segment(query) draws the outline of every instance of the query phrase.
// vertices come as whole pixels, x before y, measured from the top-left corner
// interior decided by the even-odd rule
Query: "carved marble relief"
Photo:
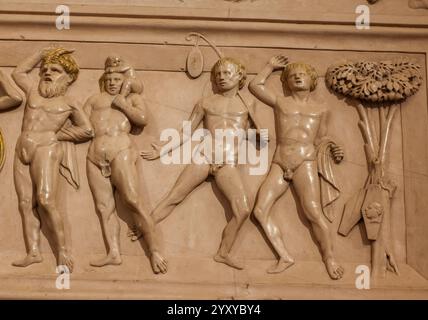
[[[58,265],[66,265],[72,272],[74,265],[70,244],[65,236],[65,215],[56,199],[61,191],[59,180],[64,178],[75,190],[80,187],[75,144],[86,158],[86,176],[95,212],[86,211],[95,219],[98,215],[101,231],[92,233],[91,243],[104,240],[106,254],[100,259],[90,260],[91,272],[101,272],[99,268],[110,265],[129,267],[127,253],[131,245],[121,249],[119,216],[121,204],[132,218],[134,226],[128,236],[135,240],[142,238],[146,244],[153,274],[176,273],[177,260],[189,264],[198,245],[183,244],[187,239],[171,244],[183,247],[181,261],[164,246],[168,221],[176,228],[173,214],[180,205],[188,211],[215,213],[213,220],[222,230],[205,235],[198,224],[193,230],[208,243],[216,243],[215,234],[222,242],[209,254],[209,267],[216,272],[223,267],[213,261],[241,270],[246,266],[243,260],[248,252],[255,255],[261,252],[258,247],[251,252],[242,234],[252,236],[266,247],[266,261],[275,253],[278,258],[266,271],[278,280],[286,269],[291,274],[299,267],[295,250],[313,249],[321,271],[318,275],[341,281],[350,264],[343,252],[356,243],[347,238],[337,236],[335,226],[339,225],[339,234],[346,236],[362,220],[370,246],[361,243],[358,260],[371,248],[373,276],[382,276],[389,270],[397,273],[401,255],[394,255],[394,235],[391,231],[391,203],[398,187],[389,174],[389,147],[392,137],[392,123],[402,103],[417,92],[422,83],[421,66],[403,59],[390,62],[361,61],[330,66],[325,75],[328,89],[349,98],[349,104],[355,104],[365,144],[359,155],[367,155],[368,178],[365,184],[350,197],[344,188],[341,177],[356,175],[347,171],[344,148],[354,140],[338,141],[337,132],[331,130],[339,119],[355,119],[343,117],[333,118],[330,102],[337,99],[318,83],[317,69],[328,64],[319,55],[322,50],[303,53],[311,64],[293,61],[284,55],[278,55],[278,48],[226,48],[232,52],[244,52],[242,61],[225,55],[204,35],[192,31],[186,38],[193,46],[174,45],[174,52],[180,52],[180,63],[186,64],[186,75],[182,64],[165,70],[146,71],[156,77],[142,83],[139,75],[145,64],[135,59],[132,64],[115,53],[107,57],[102,70],[97,66],[85,67],[86,85],[92,85],[90,97],[82,95],[86,102],[81,108],[69,91],[80,71],[72,50],[56,47],[47,48],[32,55],[15,68],[12,77],[27,96],[21,134],[17,142],[14,163],[14,179],[27,254],[23,259],[13,262],[14,266],[25,267],[42,261],[40,245],[41,224],[45,223],[53,240]],[[217,149],[199,149],[203,163],[194,162],[176,170],[171,184],[164,183],[170,173],[165,164],[154,161],[183,146],[199,126],[209,133],[203,139],[216,139],[218,129],[228,130],[237,137],[249,128],[255,128],[260,142],[274,147],[267,175],[261,177],[252,195],[237,154],[244,139],[238,139]],[[162,141],[159,135],[153,136],[153,144],[144,136],[152,123],[149,110],[154,100],[143,99],[143,93],[158,90],[158,98],[170,84],[181,91],[182,100],[194,110],[172,106],[168,111],[176,109],[177,119],[155,105],[154,110],[167,120],[163,130],[179,119],[187,118],[191,125],[190,135],[181,129],[179,141]],[[224,198],[231,209],[232,216],[223,220],[216,208],[210,208],[216,199],[204,202],[198,188],[206,181],[212,181],[220,201]],[[0,70],[0,111],[22,104],[23,99]],[[154,199],[151,210],[146,209],[142,194],[146,182],[168,190],[163,198]],[[219,58],[210,69],[205,68],[208,60],[203,54],[202,40],[214,50]],[[275,140],[268,136],[257,117],[264,109],[273,114],[262,119],[275,129]],[[306,230],[310,227],[301,247],[295,233],[288,239],[286,230]],[[290,227],[282,218],[290,212],[290,202],[297,223]],[[195,202],[202,205],[196,209],[186,207],[193,191],[197,194]],[[346,203],[341,221],[337,220],[336,212],[340,203]],[[30,72],[40,65],[39,80],[33,83]],[[0,131],[0,170],[4,159],[4,144]],[[333,247],[335,236],[351,245]],[[139,170],[138,161],[142,161],[152,172]],[[247,251],[235,255],[234,249],[242,244]],[[279,49],[296,55],[298,49]],[[356,127],[351,138],[359,137],[360,133]],[[364,158],[358,172],[365,172]],[[136,140],[152,148],[140,148]],[[173,231],[184,234],[182,225]],[[148,180],[153,171],[159,178]],[[245,94],[247,75],[251,80]],[[263,272],[260,279],[272,279]],[[88,247],[89,255],[98,248]],[[168,265],[166,255],[174,257]],[[136,128],[143,134],[133,136]],[[81,221],[76,218],[72,229]],[[152,50],[163,50],[151,44]],[[274,54],[267,64],[263,61]],[[169,77],[168,84],[161,81]],[[191,219],[184,215],[185,223]]]
[[[339,196],[339,189],[335,181],[330,160],[339,163],[344,159],[343,149],[335,143],[333,139],[327,136],[328,120],[328,111],[327,107],[312,100],[311,93],[316,88],[317,80],[317,73],[312,66],[302,63],[289,63],[285,56],[280,55],[272,58],[265,67],[250,84],[249,89],[260,100],[273,108],[276,119],[277,146],[269,173],[259,191],[254,211],[255,216],[258,220],[272,245],[279,256],[279,261],[267,271],[273,273],[282,272],[293,264],[294,260],[288,252],[278,225],[271,217],[271,210],[276,201],[286,192],[291,183],[294,187],[298,200],[302,204],[303,212],[311,224],[315,237],[321,248],[322,257],[329,275],[334,280],[340,279],[343,275],[344,270],[337,262],[334,256],[332,239],[329,233],[329,227],[324,219],[324,215],[330,222],[335,218],[330,208],[332,204]],[[278,96],[264,84],[273,71],[278,69],[283,70],[281,78],[285,92],[289,92],[289,96]]]
[[[122,263],[119,239],[120,232],[114,193],[118,194],[132,215],[137,230],[144,238],[148,246],[152,268],[155,273],[164,273],[168,270],[166,261],[161,255],[153,221],[149,214],[143,207],[139,182],[139,175],[136,164],[139,154],[132,142],[130,136],[132,126],[141,127],[147,126],[147,112],[145,104],[140,95],[143,90],[143,86],[132,67],[119,57],[111,56],[105,61],[105,70],[99,82],[101,92],[90,97],[85,104],[84,109],[88,115],[94,131],[94,136],[90,145],[87,157],[87,172],[89,184],[100,220],[108,248],[107,256],[99,260],[90,262],[92,266],[118,265]]]
[[[372,243],[372,273],[374,277],[385,276],[386,269],[398,273],[398,268],[392,248],[392,239],[394,235],[390,232],[391,201],[397,186],[388,173],[389,146],[391,138],[391,126],[395,115],[406,98],[416,93],[421,85],[422,79],[419,66],[403,58],[399,60],[378,62],[370,61],[363,61],[332,66],[326,71],[326,85],[336,92],[356,100],[356,106],[360,119],[359,124],[365,143],[364,148],[367,158],[369,174],[365,186],[347,201],[339,230],[340,234],[347,236],[351,230],[362,218],[366,227],[367,237]]]
[[[243,269],[244,265],[230,254],[239,232],[243,224],[251,213],[251,205],[238,166],[238,145],[230,146],[226,142],[221,149],[207,150],[202,150],[201,156],[207,159],[203,164],[192,163],[186,167],[167,196],[158,204],[151,214],[157,224],[169,216],[177,205],[184,201],[190,193],[210,176],[213,176],[217,186],[230,203],[232,210],[233,216],[224,229],[220,246],[214,260],[237,269]],[[256,123],[256,119],[252,117],[251,109],[253,108],[252,102],[246,101],[239,92],[245,84],[246,74],[245,67],[235,59],[227,57],[221,57],[212,68],[211,73],[217,93],[202,99],[195,106],[189,119],[193,131],[202,123],[204,129],[209,130],[210,136],[204,139],[216,139],[217,134],[216,130],[230,130],[233,134],[239,136],[242,131],[249,127],[251,123]],[[181,133],[182,137],[179,144],[164,148],[161,155],[161,145],[154,144],[154,149],[142,151],[143,157],[150,160],[156,159],[183,144],[191,137]],[[212,161],[217,159],[220,153],[223,162]],[[238,139],[238,143],[242,143],[243,139]],[[233,155],[228,151],[233,149]]]
[[[46,223],[53,235],[58,265],[67,266],[70,271],[74,268],[70,249],[65,237],[63,215],[59,210],[57,196],[61,192],[58,188],[59,180],[61,175],[75,188],[79,188],[79,179],[74,147],[74,142],[86,141],[92,137],[92,130],[88,119],[80,107],[67,93],[68,87],[78,78],[79,68],[72,55],[73,51],[57,47],[45,49],[32,55],[19,64],[13,72],[12,76],[18,86],[25,92],[27,99],[21,133],[16,146],[14,165],[14,177],[19,209],[23,220],[23,230],[27,253],[23,259],[13,262],[14,266],[23,267],[43,261],[40,251],[40,234],[41,222]],[[41,63],[38,83],[34,83],[28,72]]]

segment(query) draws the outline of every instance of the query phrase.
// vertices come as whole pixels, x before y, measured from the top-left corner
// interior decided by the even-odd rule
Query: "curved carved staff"
[[[199,77],[202,73],[204,64],[203,55],[199,48],[198,43],[199,45],[199,39],[203,39],[216,53],[219,59],[221,59],[225,57],[223,53],[217,48],[215,44],[208,39],[208,38],[201,34],[196,32],[191,32],[185,37],[186,41],[190,41],[194,38],[196,38],[194,48],[189,52],[186,63],[187,71],[191,77],[195,79]],[[237,95],[241,100],[254,119],[254,115],[252,114],[252,110],[240,92],[238,91]],[[255,124],[258,130],[259,130],[258,125],[259,124]]]
[[[203,35],[199,33],[195,32],[191,32],[185,37],[186,41],[191,41],[195,37],[195,45],[189,53],[187,58],[186,65],[188,74],[193,78],[198,78],[202,74],[203,70],[204,62],[203,55],[199,48],[199,40],[202,39],[212,48],[220,59],[224,57],[223,53],[209,40]]]
[[[368,239],[372,241],[372,273],[374,277],[385,276],[387,269],[398,274],[398,268],[393,255],[390,227],[390,212],[391,200],[397,187],[387,174],[387,166],[389,143],[391,136],[391,125],[401,103],[408,97],[416,93],[422,82],[422,77],[420,73],[420,66],[403,59],[393,62],[388,61],[380,62],[363,61],[354,63],[348,63],[332,66],[327,70],[326,77],[327,86],[337,93],[359,100],[357,110],[360,118],[358,125],[362,133],[365,143],[364,147],[367,158],[369,174],[365,186],[346,203],[342,220],[339,229],[339,233],[346,236],[362,217],[366,228]]]

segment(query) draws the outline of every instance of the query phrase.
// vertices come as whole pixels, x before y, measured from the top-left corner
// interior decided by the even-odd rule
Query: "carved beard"
[[[57,80],[54,82],[50,81],[40,80],[38,88],[39,93],[42,97],[47,98],[62,96],[66,93],[68,86],[68,85],[67,81],[60,79],[61,80]]]

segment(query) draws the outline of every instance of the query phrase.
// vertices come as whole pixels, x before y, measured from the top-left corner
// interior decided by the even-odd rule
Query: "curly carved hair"
[[[236,71],[242,73],[242,77],[239,83],[239,89],[243,88],[245,84],[247,76],[245,66],[238,61],[232,58],[228,57],[223,57],[218,60],[214,65],[211,70],[211,76],[215,78],[215,72],[217,68],[228,63],[235,65],[236,69]]]
[[[314,67],[308,64],[301,62],[295,62],[297,63],[292,63],[287,65],[284,69],[281,76],[281,82],[287,85],[287,79],[289,74],[291,70],[294,70],[298,68],[302,68],[307,72],[310,77],[312,82],[311,81],[310,91],[316,90],[315,89],[317,85],[317,81],[318,75]]]
[[[62,48],[56,48],[48,51],[42,58],[41,65],[42,67],[47,64],[58,64],[62,66],[67,74],[72,78],[71,84],[77,79],[79,72],[79,67],[74,59],[71,54],[73,52]]]

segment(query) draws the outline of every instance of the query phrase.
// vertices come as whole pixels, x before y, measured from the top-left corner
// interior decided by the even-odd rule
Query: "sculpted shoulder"
[[[138,105],[142,103],[143,101],[143,99],[141,95],[136,93],[130,93],[126,99],[134,105]]]
[[[83,105],[73,97],[69,96],[64,96],[64,100],[67,105],[72,109],[76,109],[81,110],[83,109]]]

